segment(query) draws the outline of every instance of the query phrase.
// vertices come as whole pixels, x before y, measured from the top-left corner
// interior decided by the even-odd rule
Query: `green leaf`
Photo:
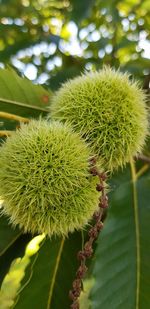
[[[24,234],[22,234],[11,244],[10,245],[3,253],[0,258],[0,266],[1,264],[0,271],[0,285],[3,280],[3,279],[8,271],[13,260],[24,255],[24,253],[25,247],[31,238],[31,235],[29,234],[22,235]]]
[[[117,45],[116,43],[115,50],[116,51],[120,49],[123,48],[131,49],[129,48],[133,47],[131,48],[136,48],[136,46],[137,42],[129,40],[128,38],[124,37],[123,37],[120,42],[119,41]]]
[[[10,224],[8,222],[8,218],[7,218],[1,214],[0,215],[0,261],[1,265],[0,270],[0,283],[1,283],[8,270],[13,259],[24,254],[24,249],[27,243],[31,237],[29,234],[23,235],[21,231],[16,227],[17,228],[12,228]],[[1,204],[0,202],[0,206],[1,208]]]
[[[25,286],[21,293],[15,308],[18,309],[34,308],[39,309],[51,309],[49,308],[57,309],[59,308],[64,309],[69,308],[70,301],[68,295],[69,291],[72,286],[72,282],[75,277],[75,273],[77,269],[78,265],[77,256],[77,251],[81,249],[82,243],[81,233],[74,233],[67,240],[61,239],[56,239],[51,240],[47,239],[45,243],[39,252],[39,254],[33,269],[28,271],[28,275],[26,279]]]
[[[0,69],[0,110],[4,112],[10,113],[26,117],[37,117],[41,114],[47,114],[48,110],[49,101],[51,94],[41,86],[35,85],[30,81],[28,79],[19,77],[16,72],[9,68],[10,69]],[[8,128],[8,120],[5,125],[5,122],[1,128],[1,129]],[[14,121],[12,118],[12,126],[14,125]],[[10,119],[9,122],[10,124]]]
[[[90,12],[95,2],[95,0],[81,0],[83,1],[77,0],[72,0],[70,1],[72,5],[72,12],[71,17],[74,21],[78,22],[82,20],[84,18],[90,15]]]
[[[53,76],[50,78],[50,82],[51,88],[54,92],[55,91],[61,87],[62,83],[66,82],[69,79],[73,78],[77,76],[82,72],[80,71],[84,68],[83,67],[80,63],[80,67],[76,65],[77,66],[71,66],[71,65],[63,70],[62,68],[61,71],[57,73]]]
[[[141,7],[142,5],[142,8],[149,11],[150,9],[150,4],[149,0],[145,0],[144,2],[143,0]]]
[[[8,220],[3,216],[1,216],[0,219],[0,256],[2,256],[16,240],[20,237],[21,233],[16,227],[16,229],[12,229],[10,225],[8,225]]]
[[[108,217],[105,223],[105,226],[98,240],[96,255],[96,259],[93,272],[95,280],[95,285],[91,293],[92,304],[92,309],[97,309],[101,308],[106,309],[110,308],[113,309],[120,309],[124,308],[133,309],[150,309],[150,303],[149,291],[150,281],[150,271],[149,258],[150,254],[149,235],[150,230],[149,226],[150,218],[149,204],[150,196],[150,172],[139,178],[138,175],[142,175],[140,170],[137,175],[133,162],[131,165],[131,173],[128,168],[122,173],[117,175],[112,184],[113,191],[110,195],[110,207]]]

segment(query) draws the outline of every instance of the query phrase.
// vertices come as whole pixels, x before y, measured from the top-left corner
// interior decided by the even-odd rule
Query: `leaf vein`
[[[50,307],[52,299],[53,292],[56,278],[57,273],[61,257],[64,245],[65,240],[63,239],[65,238],[63,238],[60,244],[60,245],[57,257],[56,262],[54,269],[53,275],[50,287],[48,296],[47,309],[50,309]]]

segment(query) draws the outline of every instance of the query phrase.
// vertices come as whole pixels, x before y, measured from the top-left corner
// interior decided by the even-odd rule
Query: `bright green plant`
[[[98,72],[91,72],[76,78],[65,83],[53,97],[50,109],[52,118],[64,122],[71,123],[72,127],[89,141],[93,147],[93,152],[98,155],[103,159],[105,168],[111,171],[123,165],[130,160],[130,157],[135,155],[141,151],[148,131],[148,123],[144,92],[140,88],[138,83],[129,80],[129,76],[109,68],[105,68]]]
[[[50,235],[65,235],[71,232],[84,226],[92,216],[93,212],[97,209],[99,193],[95,191],[97,179],[93,178],[89,172],[90,164],[90,152],[87,146],[77,133],[73,133],[67,125],[63,125],[57,122],[50,123],[45,120],[33,120],[27,125],[22,125],[18,131],[8,138],[6,143],[3,144],[0,154],[0,194],[4,202],[3,212],[10,216],[10,221],[15,225],[19,225],[25,232],[38,233],[44,233]]]
[[[148,142],[145,157],[141,154],[137,157],[145,161],[134,162],[132,157],[144,143],[147,132],[147,118],[148,110],[145,105],[145,96],[136,84],[129,81],[127,76],[107,69],[104,73],[109,71],[112,78],[107,80],[111,89],[115,79],[120,78],[127,82],[125,88],[121,82],[119,88],[120,98],[120,104],[128,104],[124,95],[128,86],[131,92],[136,89],[136,101],[129,100],[128,109],[131,113],[131,105],[135,106],[134,115],[130,114],[132,122],[136,123],[141,129],[128,130],[134,141],[127,141],[127,131],[123,131],[129,147],[135,142],[134,152],[130,149],[131,160],[127,167],[113,176],[107,172],[108,166],[104,159],[99,156],[101,171],[97,168],[94,155],[95,150],[85,133],[84,139],[78,132],[74,132],[74,125],[44,119],[44,115],[49,115],[49,108],[47,103],[52,95],[40,86],[36,86],[25,79],[18,77],[12,70],[0,70],[0,117],[1,123],[0,138],[7,138],[0,150],[0,206],[2,215],[0,219],[0,251],[2,258],[0,271],[3,281],[0,293],[1,303],[1,309],[13,308],[18,309],[63,309],[76,308],[78,303],[80,309],[149,309],[150,305],[149,291],[147,282],[150,275],[150,270],[148,258],[150,254],[149,237],[149,202],[150,196],[149,147]],[[124,113],[121,125],[117,121],[118,128],[123,128],[123,123],[127,121],[130,113]],[[42,234],[37,237],[42,240],[40,247],[33,235],[43,232],[51,237]],[[106,176],[109,183],[109,204],[107,197]],[[104,128],[111,128],[105,116]],[[92,76],[88,75],[76,79],[81,81]],[[117,167],[119,163],[114,156],[115,163],[113,169]],[[68,291],[74,303],[72,307],[68,295]],[[143,127],[137,122],[144,118]],[[108,205],[110,205],[106,222],[104,222],[107,212]],[[31,237],[32,240],[26,250],[24,250]],[[122,133],[117,143],[122,143]],[[8,218],[13,223],[14,228],[8,223]],[[93,73],[94,78],[101,73]],[[108,98],[110,103],[110,94],[106,91]],[[86,273],[86,265],[91,269]],[[74,84],[75,79],[66,85]],[[116,135],[113,129],[112,139]],[[123,165],[127,159],[123,156]],[[93,253],[93,258],[86,261]],[[118,118],[121,111],[118,107]],[[97,237],[96,245],[92,245]],[[31,231],[32,235],[25,233]],[[99,230],[102,234],[98,237]],[[74,111],[76,117],[78,111]],[[77,123],[81,121],[79,116]],[[105,162],[105,171],[103,168]]]

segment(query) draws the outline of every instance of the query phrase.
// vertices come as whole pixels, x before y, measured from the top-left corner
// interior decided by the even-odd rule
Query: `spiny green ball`
[[[50,123],[45,120],[32,120],[28,125],[24,125],[5,142],[0,150],[0,191],[1,199],[4,200],[3,212],[9,216],[12,224],[17,225],[17,224],[27,232],[36,233],[45,233],[50,236],[54,234],[61,235],[65,235],[85,225],[91,217],[93,213],[97,208],[99,195],[96,189],[97,177],[93,177],[89,171],[89,164],[90,152],[87,146],[77,133],[73,133],[69,126],[60,124],[57,122]]]
[[[118,168],[118,166],[122,166],[129,161],[130,157],[141,151],[148,129],[147,111],[145,101],[145,95],[137,83],[129,80],[128,74],[122,74],[121,72],[105,67],[104,69],[98,72],[91,72],[69,81],[64,84],[52,99],[52,104],[50,108],[50,115],[53,119],[71,123],[72,127],[90,142],[94,152],[104,160],[105,168],[111,171]]]

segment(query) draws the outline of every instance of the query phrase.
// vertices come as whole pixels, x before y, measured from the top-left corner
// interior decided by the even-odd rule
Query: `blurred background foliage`
[[[117,68],[120,67],[122,71],[128,71],[143,82],[143,87],[148,89],[150,78],[149,64],[150,54],[150,0],[62,0],[0,0],[0,66],[3,67],[5,63],[14,67],[20,72],[36,83],[45,84],[52,89],[57,89],[64,80],[77,75],[85,70],[96,69],[101,68],[103,64],[108,64]]]
[[[43,85],[49,89],[56,90],[62,82],[85,71],[100,69],[104,64],[113,66],[129,72],[140,81],[145,89],[149,92],[150,76],[150,0],[0,0],[0,67],[12,66],[20,75],[24,75],[34,83]],[[136,162],[136,180],[131,173],[129,167],[122,173],[117,174],[112,181],[111,185],[109,214],[105,224],[105,228],[97,242],[95,264],[92,273],[95,277],[94,289],[90,297],[94,302],[93,309],[98,308],[135,308],[136,276],[140,273],[139,309],[150,309],[149,286],[150,271],[149,256],[149,228],[150,216],[149,207],[150,193],[149,189],[150,179],[149,163]],[[2,290],[3,304],[2,309],[8,309],[7,301],[12,302],[17,289],[17,302],[15,308],[34,308],[38,309],[50,308],[49,302],[50,298],[48,291],[52,290],[51,297],[52,308],[65,308],[69,308],[68,292],[71,286],[77,266],[76,252],[81,249],[83,239],[81,233],[75,233],[62,244],[62,240],[45,240],[37,254],[30,259],[21,288],[17,277],[14,285],[12,281],[21,267],[20,279],[22,276],[22,262],[24,268],[24,258],[17,260],[21,256],[25,256],[25,246],[32,238],[30,234],[23,235],[17,228],[13,230],[5,217],[0,217],[0,252],[1,258],[0,281],[5,277]],[[44,116],[47,112],[47,104],[50,100],[51,92],[33,84],[24,79],[22,80],[10,68],[0,72],[0,107],[2,111],[25,117],[38,117],[42,112]],[[135,202],[132,195],[135,184],[137,188],[138,210],[140,231],[138,240],[140,244],[141,265],[138,270],[136,242]],[[0,125],[2,130],[14,130],[20,123],[3,117],[1,112]],[[82,298],[83,308],[89,309],[87,304],[92,281],[87,281],[86,293]],[[149,142],[147,142],[147,155],[150,155]],[[102,275],[101,268],[106,270]],[[59,264],[55,273],[55,265]],[[123,303],[118,305],[121,298]],[[104,279],[104,286],[100,281]],[[10,265],[12,265],[7,276]],[[126,274],[120,277],[121,273]]]

